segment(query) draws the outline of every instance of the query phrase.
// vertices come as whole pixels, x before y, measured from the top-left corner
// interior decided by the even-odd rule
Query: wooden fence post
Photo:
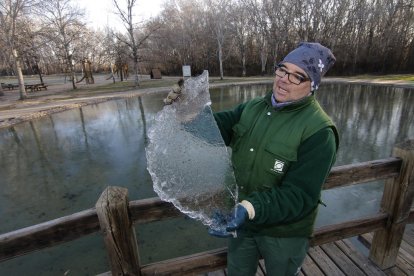
[[[129,216],[128,207],[129,202],[127,196],[128,190],[125,188],[108,186],[101,195],[96,204],[96,209],[100,224],[104,237],[105,244],[109,255],[109,258],[112,275],[140,275],[140,267],[139,256],[135,233],[132,223]]]
[[[403,143],[396,145],[393,150],[393,156],[403,159],[399,176],[394,179],[390,179],[385,182],[384,191],[381,206],[382,211],[388,213],[390,217],[386,229],[375,232],[372,243],[370,253],[370,259],[374,261],[381,269],[386,269],[395,265],[398,253],[413,200],[414,192],[414,140],[410,140]]]

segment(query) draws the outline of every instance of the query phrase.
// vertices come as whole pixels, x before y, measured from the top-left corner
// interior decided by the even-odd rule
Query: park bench
[[[18,86],[17,84],[11,84],[1,83],[1,87],[4,89],[8,88],[6,89],[11,90],[9,89],[13,90],[15,88],[19,87]]]

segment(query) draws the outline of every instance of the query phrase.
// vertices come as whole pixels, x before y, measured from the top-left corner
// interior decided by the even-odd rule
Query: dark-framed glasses
[[[286,75],[288,75],[288,80],[292,83],[298,85],[299,85],[304,82],[309,81],[310,79],[306,77],[296,73],[292,73],[288,72],[284,66],[280,65],[276,65],[275,68],[275,72],[278,77],[282,78]]]

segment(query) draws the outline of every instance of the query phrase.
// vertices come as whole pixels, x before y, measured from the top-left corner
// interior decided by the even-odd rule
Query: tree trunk
[[[68,63],[69,71],[70,71],[69,73],[71,77],[72,85],[73,89],[77,89],[76,82],[76,77],[74,68],[72,60],[72,58],[73,57],[69,56],[67,61]]]
[[[112,77],[113,83],[115,83],[115,79],[113,67],[114,66],[111,62],[110,65],[110,66]]]
[[[74,70],[73,65],[71,65],[70,70],[71,70],[71,74],[72,84],[73,89],[77,89],[76,82],[76,76]]]
[[[75,68],[73,66],[72,62],[72,58],[69,58],[68,63],[69,61],[69,65],[70,75],[72,79],[72,85],[73,89],[77,89],[78,87],[76,85],[76,81]]]
[[[219,42],[218,49],[219,47],[218,52],[219,61],[220,71],[220,79],[223,80],[223,74],[224,76],[223,69],[223,63],[222,50],[222,46]]]
[[[267,54],[264,48],[263,47],[260,54],[261,62],[261,75],[264,76],[266,72],[267,56]]]
[[[242,76],[245,77],[246,77],[246,57],[244,53],[243,52],[242,61]]]
[[[138,87],[139,85],[138,67],[138,62],[137,49],[134,49],[134,73],[135,87]]]
[[[16,74],[18,79],[19,87],[20,100],[23,100],[27,98],[27,94],[26,92],[22,70],[19,59],[18,54],[16,49],[13,49],[12,51],[13,55],[14,63]]]

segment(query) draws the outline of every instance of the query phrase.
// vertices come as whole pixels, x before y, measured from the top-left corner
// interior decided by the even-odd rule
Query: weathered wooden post
[[[374,261],[381,269],[386,269],[395,265],[398,253],[413,200],[414,192],[414,140],[410,140],[403,143],[396,145],[393,151],[393,156],[398,157],[402,159],[401,171],[397,178],[388,180],[385,183],[383,196],[381,204],[382,211],[388,213],[390,216],[386,229],[375,232],[372,243],[370,253],[370,259]]]
[[[128,207],[129,202],[127,196],[128,190],[125,188],[108,186],[101,195],[96,204],[96,208],[102,232],[103,232],[105,244],[109,255],[109,258],[112,275],[140,275],[140,269],[139,256],[135,233],[132,223],[129,216]]]

